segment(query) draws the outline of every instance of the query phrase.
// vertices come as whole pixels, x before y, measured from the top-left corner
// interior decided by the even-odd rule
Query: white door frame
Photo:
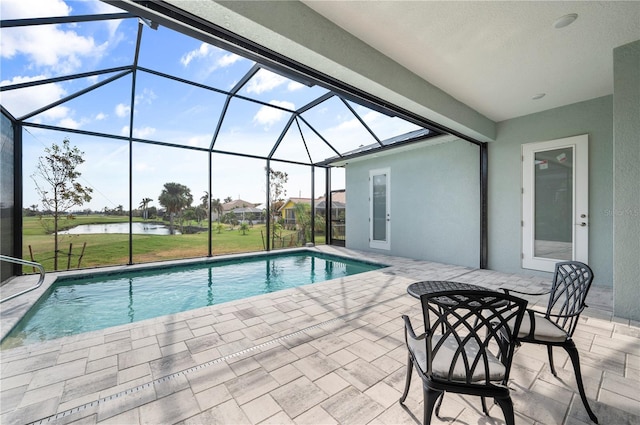
[[[369,244],[370,248],[390,250],[390,186],[390,168],[383,168],[381,169],[370,170],[369,175],[369,228],[370,232],[369,237]],[[381,175],[385,175],[386,193],[386,197],[385,204],[386,208],[385,217],[385,240],[374,240],[374,199],[373,188],[374,176],[379,176]]]
[[[572,229],[572,259],[588,263],[588,220],[589,216],[588,207],[588,134],[542,142],[522,144],[522,268],[553,272],[556,262],[566,260],[539,257],[535,256],[535,152],[567,148],[573,149],[574,157],[572,198],[573,202],[572,209],[573,224]]]

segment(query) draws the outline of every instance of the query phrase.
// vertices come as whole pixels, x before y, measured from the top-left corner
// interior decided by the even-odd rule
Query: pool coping
[[[314,246],[315,247],[306,247],[288,248],[270,251],[226,254],[210,257],[198,257],[186,259],[160,261],[147,263],[139,263],[128,265],[118,265],[47,273],[41,287],[0,304],[0,344],[5,338],[37,302],[43,297],[47,295],[50,289],[60,278],[65,279],[88,278],[113,275],[140,270],[157,270],[168,269],[190,265],[198,265],[240,259],[248,259],[296,253],[307,252],[336,257],[378,266],[389,267],[389,265],[372,260],[336,252],[327,252]],[[12,278],[2,285],[12,285],[12,294],[33,286],[32,281],[37,275],[26,275]],[[116,326],[55,339],[50,341],[81,336],[87,336],[94,333],[103,334],[106,329],[116,329],[130,325],[152,321],[167,316],[159,316]],[[214,305],[219,306],[250,298],[249,297]],[[288,288],[283,291],[296,288]],[[174,313],[176,315],[184,312]],[[207,306],[198,308],[207,308]],[[49,341],[41,341],[45,343]]]

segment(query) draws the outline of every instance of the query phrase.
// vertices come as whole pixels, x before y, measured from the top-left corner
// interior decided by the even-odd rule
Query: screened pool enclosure
[[[79,183],[92,189],[91,200],[66,211],[60,222],[64,229],[87,223],[130,223],[127,233],[60,234],[58,269],[132,263],[274,249],[312,243],[331,243],[331,220],[327,220],[332,191],[344,189],[344,170],[330,166],[334,162],[444,134],[437,125],[270,52],[218,28],[186,33],[168,22],[156,22],[98,1],[72,2],[50,1],[51,9],[37,10],[18,2],[3,2],[1,83],[2,109],[2,160],[3,248],[13,246],[16,256],[46,262],[53,253],[50,215],[36,189],[38,161],[54,143],[60,145],[65,138],[82,152]],[[133,233],[134,221],[151,226],[168,226],[170,216],[158,198],[168,183],[177,183],[189,189],[190,203],[175,214],[177,235],[162,236]],[[308,215],[293,226],[282,226],[282,208],[289,199],[308,206],[299,211]],[[224,208],[231,200],[254,215],[233,220],[232,211]]]

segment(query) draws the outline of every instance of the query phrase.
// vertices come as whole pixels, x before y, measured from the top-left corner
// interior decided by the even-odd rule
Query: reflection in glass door
[[[562,260],[571,260],[573,249],[573,222],[572,218],[573,198],[572,192],[574,163],[573,158],[573,147],[563,147],[565,148],[535,152],[534,167],[535,192],[534,199],[535,216],[534,239],[534,257]]]
[[[331,191],[330,224],[330,242],[332,245],[345,246],[345,238],[346,234],[345,230],[346,204],[346,193],[344,189],[342,190],[337,190]]]
[[[586,262],[588,255],[588,137],[584,135],[550,141],[523,145],[523,199],[523,247],[522,262],[524,268],[548,271],[553,271],[556,261],[576,260]]]
[[[370,191],[369,195],[370,211],[370,248],[390,249],[390,214],[389,209],[390,189],[390,172],[387,167],[386,169],[374,170],[370,171],[369,181]]]

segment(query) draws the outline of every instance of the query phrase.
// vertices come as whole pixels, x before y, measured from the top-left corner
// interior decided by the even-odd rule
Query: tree
[[[223,202],[225,203],[229,203],[233,201],[232,197],[230,196],[227,197],[223,199],[225,200]]]
[[[182,217],[187,221],[187,225],[190,226],[192,221],[197,219],[196,209],[192,207],[188,208],[186,208],[183,212]],[[185,233],[183,228],[181,233]]]
[[[288,181],[288,174],[285,172],[269,169],[269,208],[271,220],[274,224],[271,228],[272,246],[274,245],[276,234],[276,227],[278,211],[282,207],[286,193],[285,185]]]
[[[83,157],[84,153],[75,146],[71,148],[69,139],[65,138],[61,146],[55,143],[49,148],[45,148],[45,155],[39,158],[36,170],[32,176],[42,203],[45,210],[51,210],[54,220],[54,269],[57,270],[58,260],[58,222],[61,215],[73,207],[82,205],[86,202],[90,202],[93,189],[82,185],[77,181],[81,174],[77,169],[85,161]]]
[[[149,218],[148,211],[149,205],[153,200],[150,198],[143,198],[139,207],[143,210],[143,217],[145,220]]]
[[[234,212],[227,212],[222,218],[222,222],[228,224],[230,224],[232,227],[238,224],[238,220]]]
[[[217,220],[219,224],[220,223],[223,210],[222,203],[221,203],[219,198],[217,198],[211,201],[211,210],[216,212],[217,216]]]
[[[202,222],[207,216],[207,214],[208,210],[202,206],[196,206],[194,209],[195,214],[198,225],[200,226]]]
[[[217,234],[220,234],[223,228],[224,228],[223,223],[222,225],[219,221],[215,226],[215,227]]]
[[[189,188],[181,184],[172,182],[170,183],[165,183],[162,191],[158,199],[159,203],[164,207],[169,215],[170,221],[170,234],[174,234],[173,220],[175,215],[179,214],[183,209],[190,206],[193,201],[193,198]]]
[[[200,198],[202,207],[208,210],[209,208],[209,193],[206,191],[204,191],[204,195]]]
[[[249,230],[250,227],[248,223],[244,222],[242,222],[239,227],[239,229],[242,233],[242,235],[246,235]]]
[[[311,206],[308,204],[300,202],[294,204],[294,212],[296,223],[297,228],[301,233],[303,237],[303,244],[311,240]]]

